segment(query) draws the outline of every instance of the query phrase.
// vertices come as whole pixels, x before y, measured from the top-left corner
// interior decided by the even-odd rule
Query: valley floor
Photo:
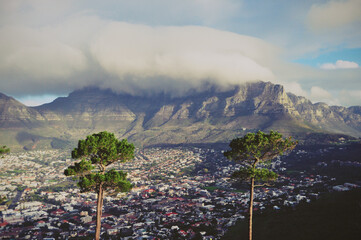
[[[163,148],[148,148],[137,152],[136,157],[132,162],[115,166],[128,172],[134,186],[131,193],[121,196],[105,198],[102,222],[102,239],[222,239],[230,239],[245,233],[234,230],[234,224],[242,231],[243,222],[247,215],[248,195],[246,186],[230,182],[229,175],[239,167],[224,158],[221,149],[193,147]],[[96,195],[80,193],[74,182],[64,177],[63,170],[73,162],[68,153],[59,151],[35,151],[18,154],[13,154],[0,160],[1,175],[0,194],[6,198],[1,205],[0,239],[41,239],[45,238],[64,239],[91,239],[95,229],[95,217]],[[359,146],[347,145],[343,146],[318,146],[314,148],[299,147],[289,156],[277,159],[271,167],[281,175],[273,187],[257,188],[255,195],[255,230],[255,238],[260,239],[278,239],[284,228],[290,229],[287,236],[293,236],[292,228],[308,232],[309,226],[298,219],[315,218],[309,222],[315,225],[314,229],[332,226],[322,220],[328,210],[345,217],[352,213],[348,207],[343,214],[333,203],[322,207],[324,195],[329,192],[344,191],[360,186],[361,176],[353,174],[353,170],[360,171],[361,160],[354,156]],[[299,227],[286,227],[282,223],[288,216],[292,216],[290,223]],[[338,176],[335,167],[342,172],[349,172],[348,176]],[[355,229],[344,233],[350,236],[357,233],[357,224]],[[351,219],[360,217],[359,211],[355,211]],[[353,190],[354,196],[359,197],[360,191]],[[350,203],[359,200],[350,197]],[[276,229],[270,233],[263,229]],[[342,234],[344,228],[338,228]],[[346,151],[352,155],[343,154]]]

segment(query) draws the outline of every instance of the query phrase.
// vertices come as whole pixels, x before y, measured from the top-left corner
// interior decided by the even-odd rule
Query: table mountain
[[[203,92],[194,91],[183,97],[174,97],[164,93],[145,96],[134,96],[127,94],[118,94],[111,91],[88,87],[81,90],[74,91],[67,97],[58,98],[52,102],[38,107],[27,107],[14,99],[0,94],[0,120],[1,144],[12,145],[20,145],[44,141],[53,142],[55,138],[59,140],[73,142],[94,132],[105,130],[111,131],[120,137],[125,137],[141,146],[165,143],[192,143],[227,142],[233,138],[255,130],[277,130],[286,135],[291,135],[297,138],[301,138],[311,133],[336,133],[350,135],[356,137],[361,137],[361,107],[357,106],[348,108],[337,106],[329,106],[323,103],[312,104],[308,99],[290,93],[286,93],[283,87],[269,82],[256,82],[233,87],[230,91],[218,91],[216,85]]]

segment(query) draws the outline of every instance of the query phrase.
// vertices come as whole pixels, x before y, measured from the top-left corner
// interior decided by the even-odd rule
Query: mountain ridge
[[[118,137],[127,138],[141,146],[165,143],[182,143],[227,142],[233,138],[258,129],[266,131],[273,129],[279,131],[284,134],[299,137],[316,132],[345,134],[357,137],[361,137],[361,106],[355,106],[347,108],[339,106],[329,106],[323,103],[313,103],[306,98],[297,96],[291,93],[286,93],[283,86],[266,82],[257,82],[234,86],[231,90],[220,91],[212,87],[203,92],[194,92],[184,97],[172,97],[166,93],[144,96],[134,96],[127,94],[117,94],[108,89],[102,90],[98,88],[90,87],[74,91],[67,97],[56,98],[53,102],[36,107],[27,107],[10,97],[0,93],[0,132],[8,132],[11,128],[13,137],[20,132],[25,132],[42,136],[47,138],[58,138],[71,142],[97,131],[107,130],[115,133]],[[17,143],[10,136],[11,143]],[[8,144],[1,138],[1,143]]]

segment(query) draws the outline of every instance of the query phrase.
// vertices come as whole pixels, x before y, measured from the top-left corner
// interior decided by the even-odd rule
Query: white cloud
[[[284,87],[287,92],[290,92],[298,96],[302,96],[307,97],[308,95],[307,93],[302,87],[299,83],[295,82],[284,82],[282,83],[281,83]]]
[[[40,26],[52,24],[57,22],[70,13],[74,7],[74,1],[70,0],[55,1],[43,0],[12,0],[10,1],[0,1],[0,25],[18,25],[19,23],[24,24],[30,26]]]
[[[309,27],[315,31],[330,30],[344,27],[350,24],[360,24],[361,20],[361,0],[354,0],[338,1],[333,0],[322,4],[313,4],[308,14],[308,21]]]
[[[178,27],[174,26],[164,27],[152,27],[147,25],[105,21],[93,16],[79,15],[68,19],[60,24],[44,27],[0,27],[0,78],[13,80],[1,83],[3,91],[20,93],[22,91],[57,91],[62,84],[66,90],[88,85],[95,84],[116,90],[134,93],[139,90],[164,91],[180,94],[190,88],[199,87],[206,82],[212,82],[224,86],[242,83],[248,81],[262,80],[267,81],[274,80],[274,76],[270,68],[278,54],[277,48],[259,39],[205,27],[195,26]]]
[[[317,56],[320,49],[331,49],[335,46],[360,47],[361,26],[356,1],[319,1],[315,5],[313,1],[284,1],[198,0],[132,0],[115,0],[97,1],[93,0],[61,1],[32,0],[0,1],[0,90],[10,95],[54,93],[63,94],[87,85],[94,85],[132,92],[139,90],[168,91],[181,92],[192,87],[200,87],[204,81],[215,82],[225,85],[241,83],[247,81],[258,80],[277,82],[285,85],[286,90],[306,97],[312,94],[305,92],[315,85],[333,94],[337,91],[359,89],[361,68],[349,69],[345,71],[329,71],[285,62],[285,59],[296,59],[308,53]],[[343,61],[343,64],[331,63],[335,68],[355,66],[355,63]],[[258,37],[256,38],[216,29],[225,29]],[[269,42],[285,47],[282,50]],[[347,8],[352,8],[346,15]],[[308,26],[315,31],[309,31]]]
[[[316,102],[322,102],[329,103],[334,100],[333,99],[332,95],[329,92],[322,88],[317,86],[313,86],[310,91],[310,93],[309,97],[311,101]]]
[[[237,84],[248,81],[263,80],[274,80],[274,75],[268,67],[269,60],[275,57],[276,48],[258,39],[208,28],[191,26],[185,27],[153,27],[124,23],[112,22],[102,31],[91,45],[91,51],[94,57],[106,72],[117,76],[121,82],[131,79],[136,88],[144,89],[151,88],[166,88],[166,90],[177,91],[174,87],[180,87],[174,84],[174,79],[182,82],[183,86],[198,87],[205,81],[215,82],[222,85]],[[171,84],[164,85],[164,78],[171,78]]]
[[[0,28],[0,69],[1,73],[20,75],[22,74],[28,78],[37,78],[41,79],[50,78],[66,78],[71,76],[76,72],[85,70],[87,66],[87,60],[82,51],[62,41],[51,35],[49,31],[23,27],[9,28]]]
[[[361,104],[361,90],[342,90],[339,95],[340,100],[345,104],[343,105],[349,106],[353,106],[357,105],[360,106]]]
[[[355,62],[340,60],[339,60],[335,62],[337,63],[326,63],[321,65],[320,68],[323,69],[329,70],[338,69],[352,69],[359,68],[359,65]]]

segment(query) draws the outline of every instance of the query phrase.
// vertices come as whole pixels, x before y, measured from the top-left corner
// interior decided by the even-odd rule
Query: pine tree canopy
[[[229,145],[231,149],[223,154],[228,158],[241,164],[240,170],[234,172],[231,176],[231,178],[241,180],[248,180],[252,178],[259,181],[277,180],[278,175],[274,172],[265,168],[260,168],[256,166],[261,163],[266,164],[276,157],[283,154],[288,151],[290,151],[296,146],[297,142],[292,140],[291,137],[283,139],[280,133],[272,131],[268,134],[259,131],[256,133],[248,133],[245,137],[233,139]]]
[[[120,140],[116,139],[113,133],[101,132],[87,137],[85,140],[79,140],[78,145],[79,146],[72,151],[72,158],[77,159],[81,159],[81,161],[76,163],[72,166],[70,166],[63,172],[67,176],[75,176],[78,180],[78,185],[82,192],[94,191],[98,191],[100,186],[105,190],[110,190],[114,192],[126,192],[130,190],[132,186],[130,182],[127,179],[127,173],[121,171],[117,171],[113,169],[106,171],[106,167],[117,161],[126,162],[134,157],[134,145],[127,142],[127,139]]]
[[[126,139],[120,141],[115,138],[114,134],[105,131],[99,133],[88,136],[85,140],[79,140],[78,144],[78,148],[75,148],[72,152],[72,158],[76,159],[81,158],[87,158],[91,160],[92,164],[100,164],[106,167],[116,161],[126,162],[134,157],[134,148],[133,144],[129,144]]]
[[[282,136],[279,132],[272,131],[268,134],[259,131],[256,133],[249,133],[241,138],[237,138],[232,140],[229,146],[232,149],[223,154],[229,159],[237,161],[249,166],[252,166],[261,162],[265,162],[269,161],[282,154],[286,151],[292,150],[296,146],[297,142],[292,141],[290,137],[282,140]]]

